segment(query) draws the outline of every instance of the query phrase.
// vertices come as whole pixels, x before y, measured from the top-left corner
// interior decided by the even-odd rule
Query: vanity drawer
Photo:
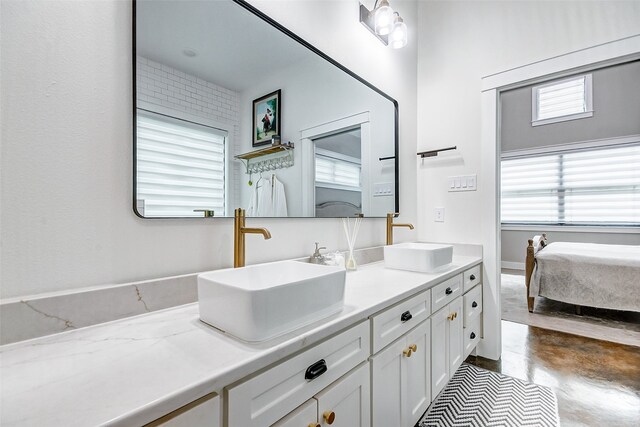
[[[478,265],[467,270],[463,273],[464,279],[464,291],[465,293],[481,282],[481,272],[480,265]]]
[[[401,336],[430,316],[431,312],[431,290],[426,290],[372,317],[373,341],[373,349],[372,354],[376,353]]]
[[[464,294],[463,298],[464,302],[464,327],[466,327],[476,318],[480,315],[483,309],[482,298],[482,285],[478,285],[468,292]]]
[[[481,336],[481,317],[478,316],[470,322],[469,327],[465,326],[463,330],[464,340],[463,339],[464,351],[464,359],[466,359],[476,346]]]
[[[370,335],[369,322],[364,322],[303,352],[244,382],[228,389],[227,393],[228,403],[228,426],[254,427],[271,425],[368,358],[370,347]],[[312,376],[314,370],[317,375]]]
[[[439,284],[432,288],[432,304],[431,311],[435,312],[448,304],[457,297],[462,295],[462,273]]]

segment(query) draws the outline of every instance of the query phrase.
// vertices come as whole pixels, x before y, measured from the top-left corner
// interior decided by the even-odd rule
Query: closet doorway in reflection
[[[313,140],[315,176],[314,184],[315,206],[315,217],[351,217],[362,213],[362,181],[361,177],[362,165],[361,132],[360,126],[352,129],[348,129]]]

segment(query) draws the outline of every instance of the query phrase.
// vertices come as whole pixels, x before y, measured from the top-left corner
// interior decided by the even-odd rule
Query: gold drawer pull
[[[417,352],[417,345],[415,344],[413,344],[409,346],[409,349],[413,352]]]
[[[319,423],[313,422],[309,424],[308,427],[321,427],[321,425]]]
[[[448,316],[448,320],[452,321],[455,317],[454,314],[454,313],[452,313]]]
[[[332,411],[326,411],[323,413],[323,417],[327,424],[332,425],[335,420],[335,413]]]
[[[408,348],[403,350],[403,355],[406,357],[411,357],[412,353],[412,352],[411,348]]]

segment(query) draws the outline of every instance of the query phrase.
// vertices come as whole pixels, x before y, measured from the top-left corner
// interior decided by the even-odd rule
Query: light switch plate
[[[434,217],[435,222],[444,222],[444,211],[445,211],[444,207],[438,207],[436,208],[435,209],[435,219]]]
[[[381,183],[374,183],[373,188],[373,197],[390,196],[394,195],[394,183],[392,182],[385,182]]]
[[[447,180],[448,188],[448,192],[477,191],[477,175],[473,173],[473,175],[453,176],[448,177],[448,182]]]

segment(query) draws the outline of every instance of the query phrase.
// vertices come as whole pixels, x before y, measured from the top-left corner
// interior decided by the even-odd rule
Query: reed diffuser
[[[360,225],[362,221],[362,217],[358,217],[356,218],[342,218],[343,227],[347,241],[348,247],[348,255],[345,264],[345,268],[348,270],[357,270],[357,265],[354,256],[354,249],[356,240]]]

